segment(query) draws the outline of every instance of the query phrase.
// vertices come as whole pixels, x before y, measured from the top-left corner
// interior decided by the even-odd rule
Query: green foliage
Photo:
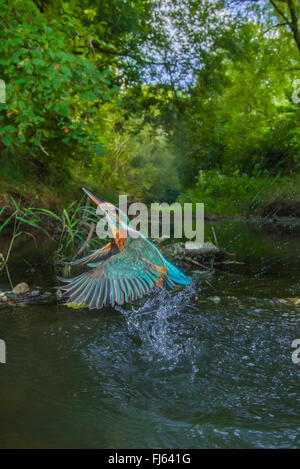
[[[261,2],[180,0],[172,1],[145,0],[81,1],[1,0],[0,78],[6,81],[7,103],[0,103],[0,183],[36,193],[41,185],[47,186],[49,192],[70,194],[72,187],[85,184],[104,198],[116,202],[118,193],[126,193],[136,200],[173,202],[180,191],[180,200],[203,194],[212,212],[214,198],[218,209],[238,213],[249,210],[258,211],[268,199],[263,185],[269,186],[274,179],[276,187],[286,186],[300,168],[300,107],[292,101],[293,81],[299,78],[299,47],[289,23],[276,27],[281,16],[273,5],[280,2]],[[74,247],[78,238],[75,206],[70,206],[58,217],[66,237],[62,243]],[[298,0],[281,6],[285,15],[291,14],[289,5],[293,5],[298,15],[300,6]],[[256,205],[251,202],[256,192],[265,196],[257,195]]]
[[[64,207],[61,214],[57,214],[47,209],[42,208],[38,209],[32,209],[35,215],[42,215],[47,218],[53,218],[57,225],[57,229],[59,236],[57,251],[57,261],[59,261],[63,258],[72,257],[76,254],[76,249],[83,245],[92,226],[95,226],[98,220],[96,213],[96,211],[89,208],[89,204],[85,205],[82,205],[83,199],[79,201],[74,201],[65,208]],[[91,240],[89,244],[92,246],[99,247],[99,239],[95,246],[95,240]],[[38,222],[42,221],[40,216]]]
[[[0,216],[3,221],[0,222],[0,233],[10,230],[10,236],[7,250],[4,254],[0,252],[0,270],[4,268],[6,269],[8,279],[12,289],[13,287],[8,268],[9,260],[13,251],[17,238],[26,236],[33,239],[38,250],[38,237],[41,232],[54,241],[53,234],[53,227],[49,226],[49,222],[54,221],[56,226],[55,230],[57,247],[55,251],[54,263],[60,263],[67,258],[73,258],[78,250],[82,251],[88,246],[91,248],[99,248],[99,238],[91,237],[98,219],[95,210],[90,209],[88,200],[87,205],[82,205],[83,200],[79,201],[74,201],[67,207],[63,209],[61,214],[57,214],[47,209],[43,208],[25,207],[21,204],[21,200],[16,201],[11,195],[10,200],[10,206],[3,206],[0,210]],[[68,272],[69,266],[65,264],[65,276]]]
[[[175,157],[170,147],[167,134],[163,127],[158,125],[155,126],[145,120],[143,113],[133,117],[126,116],[121,109],[117,109],[112,105],[106,105],[105,110],[106,119],[104,123],[99,116],[99,120],[94,130],[96,134],[101,128],[104,141],[104,154],[93,156],[90,176],[92,181],[93,174],[97,174],[97,180],[101,182],[101,189],[102,197],[111,191],[128,194],[132,199],[150,202],[157,200],[175,199],[178,192],[179,186]],[[95,186],[95,191],[99,191],[99,187]]]
[[[47,176],[50,170],[58,168],[68,170],[72,160],[87,161],[88,155],[100,150],[101,135],[97,136],[90,132],[89,125],[97,115],[97,107],[112,97],[116,90],[110,81],[111,71],[99,71],[94,63],[84,56],[77,56],[72,53],[64,29],[65,25],[63,20],[51,19],[40,13],[34,3],[30,1],[23,2],[17,1],[1,2],[0,26],[5,40],[0,42],[0,76],[6,83],[7,102],[0,105],[1,117],[0,124],[1,156],[9,158],[14,154],[21,155],[28,165],[35,165],[40,176]]]
[[[8,247],[7,251],[4,255],[1,253],[2,262],[0,263],[0,267],[7,267],[12,250],[15,242],[18,237],[24,235],[32,237],[35,241],[34,235],[27,230],[33,227],[38,229],[39,225],[39,220],[36,216],[33,209],[30,207],[22,207],[20,200],[16,201],[12,196],[9,197],[13,207],[13,210],[11,214],[7,216],[3,222],[0,222],[0,233],[4,231],[6,227],[10,224],[12,224],[12,230]],[[0,210],[0,216],[4,214],[8,207],[4,205]]]
[[[264,206],[279,203],[283,200],[290,204],[297,203],[300,199],[299,178],[275,177],[270,176],[266,170],[263,175],[257,176],[252,176],[237,173],[230,175],[225,175],[217,170],[212,170],[208,171],[200,171],[194,188],[188,190],[179,196],[179,202],[205,203],[205,213],[211,213],[233,215],[260,215]]]

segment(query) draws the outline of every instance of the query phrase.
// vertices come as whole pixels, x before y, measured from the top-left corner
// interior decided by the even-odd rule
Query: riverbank
[[[288,223],[300,217],[300,176],[274,178],[270,176],[256,177],[250,177],[246,175],[232,175],[228,176],[215,171],[208,171],[204,173],[200,173],[194,187],[180,194],[176,201],[180,203],[204,203],[205,217],[207,221],[239,219],[268,219]],[[58,185],[40,185],[35,181],[25,181],[14,184],[0,177],[0,211],[3,206],[7,207],[0,216],[0,223],[13,212],[14,206],[10,197],[13,196],[16,201],[20,200],[22,206],[46,209],[58,214],[71,203],[75,200],[83,200],[83,195],[81,188],[84,184],[104,199],[116,203],[119,196],[113,191],[109,192],[100,190],[94,181],[84,181],[71,179]]]
[[[204,203],[206,216],[218,216],[229,217],[234,216],[257,217],[300,217],[300,175],[282,176],[273,176],[268,173],[258,176],[250,176],[246,174],[226,174],[213,170],[211,171],[200,171],[194,186],[179,196],[178,200],[182,203],[188,202],[193,203],[199,202]]]
[[[274,178],[269,175],[251,177],[244,174],[224,175],[217,171],[200,172],[194,187],[178,196],[177,201],[182,204],[186,202],[199,202],[204,203],[205,221],[209,223],[215,223],[222,220],[231,221],[244,221],[264,223],[268,224],[270,230],[293,231],[298,229],[300,224],[300,176]],[[68,231],[73,242],[76,236],[83,238],[87,236],[89,228],[81,229],[81,234],[73,232],[72,224],[77,219],[82,218],[85,202],[85,196],[80,188],[84,184],[101,197],[116,204],[118,198],[115,192],[108,193],[102,188],[95,187],[95,181],[83,181],[72,178],[63,182],[58,186],[50,181],[48,185],[38,185],[37,181],[16,181],[15,185],[8,181],[2,176],[0,180],[0,233],[2,240],[11,238],[14,222],[13,214],[16,208],[16,202],[21,208],[20,218],[24,217],[22,210],[44,210],[43,215],[39,214],[38,221],[34,222],[35,216],[27,217],[26,232],[38,239],[47,232],[49,236],[58,239],[64,229]],[[22,245],[22,240],[26,238],[21,236],[18,240],[18,245]],[[73,222],[69,220],[73,216]]]

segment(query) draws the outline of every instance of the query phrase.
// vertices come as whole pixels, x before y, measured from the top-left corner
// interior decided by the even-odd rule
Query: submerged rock
[[[0,291],[0,307],[20,305],[20,306],[28,304],[35,304],[56,303],[56,298],[55,294],[48,291],[45,291],[41,288],[36,288],[33,290],[27,290],[28,284],[23,282],[17,285],[13,290],[9,291]]]
[[[215,255],[220,253],[222,251],[217,246],[210,242],[203,243],[202,245],[197,246],[197,244],[191,242],[187,242],[185,245],[185,249],[188,254],[193,256],[202,255]]]
[[[12,289],[12,293],[18,295],[22,295],[30,291],[30,289],[29,285],[25,282],[22,282],[18,284]]]
[[[41,294],[40,290],[33,290],[30,292],[31,296],[32,297],[39,296]]]
[[[185,267],[192,266],[205,266],[213,260],[220,261],[229,255],[227,252],[221,249],[212,243],[211,242],[207,242],[195,247],[195,244],[179,242],[159,247],[166,257],[177,264]]]

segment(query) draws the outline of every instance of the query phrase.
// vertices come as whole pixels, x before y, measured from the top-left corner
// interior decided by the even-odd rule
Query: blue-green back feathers
[[[180,269],[163,257],[157,248],[149,241],[143,238],[127,240],[123,250],[114,255],[115,249],[110,250],[111,256],[108,258],[109,250],[99,250],[84,258],[73,263],[88,265],[90,270],[72,279],[63,280],[66,284],[62,287],[64,297],[68,297],[68,301],[74,304],[87,306],[91,309],[99,309],[106,305],[121,305],[127,302],[132,301],[148,293],[163,280],[165,284],[172,288],[177,284],[186,285],[190,283],[190,279]]]

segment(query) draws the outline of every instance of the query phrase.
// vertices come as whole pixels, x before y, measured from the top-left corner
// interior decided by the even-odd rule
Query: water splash
[[[169,369],[173,369],[183,358],[192,357],[193,341],[190,337],[183,337],[178,334],[178,320],[181,314],[185,314],[189,311],[196,309],[192,302],[195,295],[195,286],[193,282],[189,286],[179,291],[157,290],[155,296],[148,297],[137,309],[135,306],[129,306],[125,309],[120,307],[117,308],[124,317],[130,334],[140,341],[139,356],[148,362],[159,361]]]

